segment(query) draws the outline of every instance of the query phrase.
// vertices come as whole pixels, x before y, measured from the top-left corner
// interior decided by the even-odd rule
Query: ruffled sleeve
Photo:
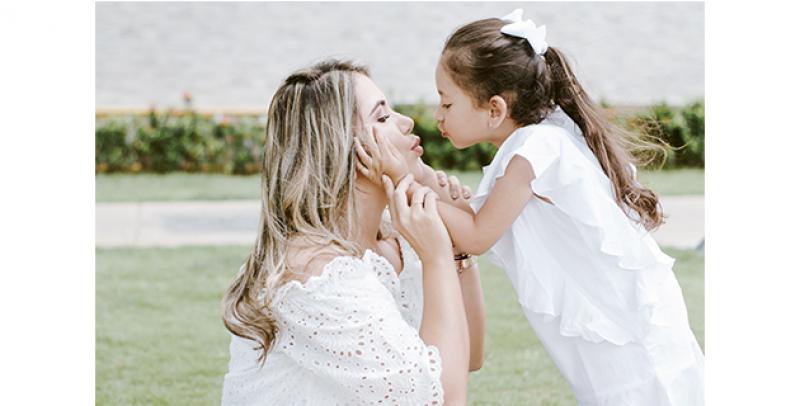
[[[532,191],[550,199],[555,207],[571,218],[586,226],[585,229],[593,231],[602,252],[618,258],[620,267],[630,270],[644,269],[659,263],[672,264],[671,258],[642,245],[648,232],[626,214],[616,202],[610,182],[603,172],[577,149],[574,141],[569,139],[572,135],[565,132],[560,127],[542,126],[534,137],[526,138],[515,154],[523,156],[532,166],[536,177],[531,183]]]
[[[304,284],[294,281],[283,287],[274,298],[274,311],[279,313],[278,321],[280,333],[273,350],[282,352],[303,368],[308,370],[331,386],[340,388],[347,404],[397,404],[420,405],[443,404],[443,391],[441,383],[441,360],[437,348],[424,343],[416,330],[404,320],[391,293],[378,278],[375,267],[382,269],[391,268],[387,261],[370,250],[361,259],[353,257],[338,257],[328,264],[320,276],[311,278]]]
[[[510,161],[519,155],[531,164],[535,177],[529,186],[535,194],[549,199],[552,204],[535,199],[525,208],[521,216],[492,250],[497,262],[516,270],[512,282],[517,290],[520,302],[525,308],[552,318],[559,318],[561,335],[578,336],[593,342],[607,341],[621,345],[641,337],[653,319],[653,311],[658,301],[658,286],[670,275],[674,260],[661,251],[644,228],[629,217],[616,203],[611,184],[580,135],[557,125],[541,124],[520,128],[504,142],[491,164],[484,168],[484,176],[471,204],[476,212],[484,204],[497,179],[503,176]]]

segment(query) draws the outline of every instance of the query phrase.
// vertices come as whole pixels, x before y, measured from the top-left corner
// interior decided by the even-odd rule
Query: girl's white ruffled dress
[[[702,405],[704,400],[704,357],[690,328],[681,289],[672,271],[674,259],[663,253],[649,233],[626,215],[614,200],[612,185],[589,148],[579,128],[559,107],[540,123],[516,129],[500,147],[490,165],[483,169],[484,175],[470,205],[476,213],[483,205],[497,178],[502,177],[510,160],[517,155],[529,161],[536,177],[530,185],[535,194],[549,198],[552,205],[536,198],[530,201],[511,227],[489,251],[489,258],[506,271],[529,322],[582,405],[633,406],[683,406]]]
[[[222,405],[306,405],[443,405],[443,391],[441,381],[441,362],[437,347],[426,345],[419,336],[423,305],[421,262],[405,239],[399,238],[404,269],[399,275],[385,258],[368,249],[361,258],[344,256],[337,257],[325,266],[320,276],[312,277],[304,283],[293,281],[281,287],[273,299],[273,309],[279,328],[276,340],[262,367],[258,364],[254,341],[231,335],[229,370],[224,379]]]

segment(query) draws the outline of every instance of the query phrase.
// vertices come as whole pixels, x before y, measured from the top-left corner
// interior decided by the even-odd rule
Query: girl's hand
[[[436,170],[435,172],[439,185],[442,187],[448,188],[450,197],[454,200],[463,199],[467,201],[472,197],[469,186],[461,185],[459,179],[455,176],[452,175],[448,176],[444,171]]]
[[[355,144],[358,161],[356,164],[358,170],[365,176],[373,182],[377,184],[382,184],[381,176],[384,174],[388,175],[395,185],[403,176],[409,173],[409,168],[407,163],[401,154],[392,143],[379,133],[376,127],[372,127],[363,140],[357,136],[355,139]]]
[[[409,199],[408,190],[414,180],[412,174],[403,177],[395,187],[390,179],[386,176],[382,177],[384,189],[389,200],[389,207],[393,225],[415,250],[423,262],[441,261],[452,262],[452,244],[445,226],[438,213],[437,204],[437,195],[428,187],[416,187]]]

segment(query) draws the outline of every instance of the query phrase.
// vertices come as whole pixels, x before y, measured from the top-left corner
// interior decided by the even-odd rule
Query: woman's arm
[[[474,371],[478,370],[483,366],[484,352],[485,320],[485,314],[483,293],[480,280],[479,268],[476,261],[474,264],[465,269],[458,275],[466,314],[469,333],[470,354],[469,359],[469,370]]]
[[[446,204],[439,205],[438,210],[458,251],[476,255],[482,254],[495,244],[502,235],[511,225],[534,195],[529,184],[534,180],[533,170],[529,163],[519,156],[515,156],[508,165],[504,176],[497,180],[486,202],[475,215]]]
[[[403,178],[395,188],[388,177],[384,177],[384,187],[389,198],[389,206],[394,226],[416,251],[422,263],[423,273],[423,314],[419,335],[426,344],[435,346],[439,349],[442,366],[441,380],[445,394],[446,405],[465,405],[469,364],[469,333],[463,297],[453,259],[453,253],[446,229],[436,210],[437,203],[435,194],[428,188],[418,188],[410,198],[410,204],[407,194],[407,190],[414,177],[409,175]]]
[[[278,337],[273,348],[291,359],[292,364],[310,372],[314,379],[311,385],[322,383],[335,386],[339,395],[348,398],[352,404],[430,404],[436,400],[439,404],[451,404],[450,399],[466,398],[466,384],[454,386],[452,375],[457,372],[448,356],[448,344],[455,338],[443,339],[435,349],[398,313],[394,297],[374,275],[377,262],[350,257],[340,257],[331,261],[312,261],[311,273],[318,276],[326,267],[328,274],[323,284],[306,284],[304,289],[291,289],[272,307],[280,319],[282,332]],[[303,393],[294,395],[296,402],[302,403],[307,400]],[[274,388],[261,388],[265,391],[281,391]],[[323,295],[316,289],[324,289]],[[465,364],[463,374],[467,374]]]

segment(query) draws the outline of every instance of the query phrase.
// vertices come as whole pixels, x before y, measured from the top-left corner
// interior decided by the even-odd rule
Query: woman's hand
[[[377,128],[373,126],[363,140],[357,136],[355,139],[355,144],[358,161],[356,165],[360,173],[376,184],[382,184],[381,176],[384,174],[388,175],[395,185],[403,176],[409,173],[409,168],[407,163],[401,154],[391,142],[378,132]]]
[[[472,196],[469,186],[461,185],[459,179],[455,176],[452,175],[448,176],[444,171],[436,170],[435,173],[437,180],[440,186],[448,189],[450,197],[454,200],[462,199],[468,201]]]
[[[452,262],[452,244],[445,226],[438,213],[437,204],[437,196],[431,189],[423,186],[416,186],[412,193],[408,192],[414,181],[413,175],[409,174],[402,178],[396,187],[386,175],[382,178],[385,191],[389,201],[389,207],[393,225],[415,250],[423,262],[434,261]]]
[[[471,355],[470,342],[470,334],[462,291],[452,257],[451,243],[446,229],[438,213],[437,204],[437,195],[429,187],[417,186],[412,193],[409,189],[413,182],[413,175],[409,174],[402,178],[395,188],[388,176],[382,178],[386,194],[389,198],[389,205],[393,225],[414,249],[422,262],[423,278],[423,313],[419,333],[424,343],[439,348],[442,365],[441,381],[446,405],[466,405],[467,386]],[[411,193],[410,204],[407,193]]]

